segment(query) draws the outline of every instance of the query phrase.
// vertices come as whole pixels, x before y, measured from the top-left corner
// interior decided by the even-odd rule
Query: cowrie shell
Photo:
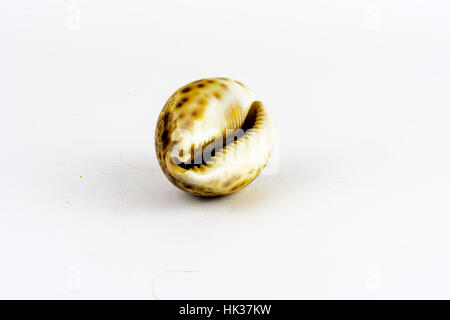
[[[168,179],[177,187],[191,194],[208,197],[224,195],[238,191],[244,188],[258,176],[269,160],[274,142],[273,122],[265,106],[260,102],[255,100],[253,92],[241,82],[225,78],[207,78],[192,82],[180,88],[168,99],[159,116],[155,133],[155,150],[160,167]]]

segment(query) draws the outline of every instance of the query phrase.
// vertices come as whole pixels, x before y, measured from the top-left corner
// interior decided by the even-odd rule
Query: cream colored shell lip
[[[244,188],[258,176],[269,160],[274,142],[273,125],[272,119],[263,103],[255,100],[253,92],[241,82],[225,78],[207,78],[192,82],[180,88],[169,98],[159,116],[155,133],[155,150],[160,167],[168,179],[177,187],[194,195],[210,197],[224,195],[238,191]]]

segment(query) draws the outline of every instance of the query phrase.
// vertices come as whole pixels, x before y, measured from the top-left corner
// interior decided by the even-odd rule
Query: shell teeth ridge
[[[228,145],[215,154],[213,158],[207,162],[207,166],[210,166],[214,164],[225,161],[224,157],[228,154],[237,152],[246,146],[254,140],[255,140],[259,130],[263,129],[269,119],[268,115],[262,107],[259,107],[257,116],[254,125],[246,132],[244,136],[238,139],[231,144]],[[234,129],[240,127],[244,121],[241,115],[233,122]],[[238,124],[235,123],[238,122]]]

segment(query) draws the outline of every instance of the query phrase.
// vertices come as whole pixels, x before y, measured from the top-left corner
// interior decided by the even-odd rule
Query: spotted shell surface
[[[169,98],[159,116],[155,133],[155,148],[159,165],[169,181],[182,190],[195,195],[209,197],[224,195],[241,190],[256,178],[267,163],[270,157],[274,139],[272,119],[262,103],[254,100],[254,96],[251,90],[238,81],[225,78],[208,78],[192,82],[180,88]]]

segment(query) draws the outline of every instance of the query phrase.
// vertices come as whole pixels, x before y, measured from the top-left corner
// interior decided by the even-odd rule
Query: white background
[[[446,1],[205,1],[6,1],[0,2],[0,298],[136,298],[141,299],[200,298],[274,298],[450,298],[450,126],[450,3]],[[156,161],[153,144],[156,119],[169,94],[190,81],[212,76],[230,77],[245,82],[270,109],[279,131],[277,173],[262,175],[244,190],[234,195],[213,200],[201,200],[176,189],[166,180]]]

